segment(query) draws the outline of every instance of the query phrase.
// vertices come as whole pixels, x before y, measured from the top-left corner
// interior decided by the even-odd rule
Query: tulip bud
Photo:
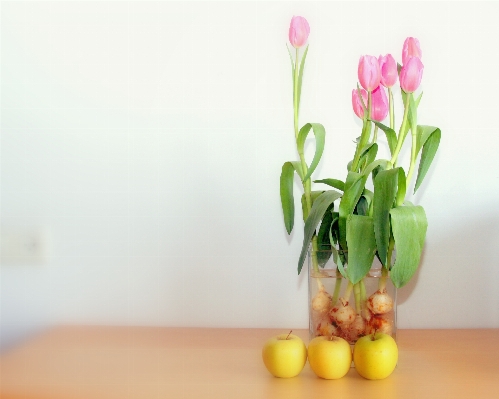
[[[385,119],[388,113],[389,104],[388,106],[388,99],[384,87],[380,85],[372,92],[371,103],[371,119],[379,122]]]
[[[310,28],[308,22],[304,17],[298,16],[293,16],[290,24],[289,31],[289,40],[292,46],[296,48],[302,47],[306,42],[308,38],[310,32]]]
[[[402,61],[404,65],[406,64],[410,57],[416,57],[421,58],[422,56],[422,52],[420,46],[419,40],[415,38],[411,37],[407,37],[405,41],[403,46],[402,55]]]
[[[364,119],[364,109],[358,94],[358,90],[354,89],[353,91],[352,89],[352,103],[353,109],[355,113],[360,119]],[[364,89],[360,89],[361,95],[363,99],[365,107],[366,106],[367,107],[368,100],[367,93]]]
[[[378,87],[380,83],[381,75],[379,65],[377,58],[373,56],[365,55],[360,58],[358,68],[358,78],[361,85],[364,89],[368,91],[372,91]]]
[[[399,79],[401,88],[407,93],[411,93],[417,90],[421,82],[424,67],[421,61],[418,57],[410,57],[401,69]]]
[[[392,87],[396,83],[398,75],[397,66],[396,62],[391,54],[388,54],[384,56],[380,55],[378,61],[380,67],[381,77],[380,83],[384,86],[388,88]]]

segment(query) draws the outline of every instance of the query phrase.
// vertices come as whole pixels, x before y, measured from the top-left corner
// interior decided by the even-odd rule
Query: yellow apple
[[[300,373],[306,364],[307,356],[307,349],[302,339],[290,333],[279,335],[268,340],[264,345],[262,352],[263,361],[268,371],[276,377],[285,378],[295,377]]]
[[[356,370],[363,378],[374,380],[383,379],[389,376],[394,370],[398,360],[398,350],[396,342],[390,335],[383,333],[375,333],[359,338],[354,346],[353,358]]]
[[[352,358],[351,348],[348,342],[343,338],[334,336],[328,337],[320,336],[312,339],[309,344],[308,349],[308,357],[310,366],[316,375],[325,379],[338,379],[347,374],[351,366]]]

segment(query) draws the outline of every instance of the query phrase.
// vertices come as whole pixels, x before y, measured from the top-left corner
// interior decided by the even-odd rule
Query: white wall
[[[399,322],[401,328],[447,327],[499,327],[499,262],[495,250],[499,243],[497,133],[498,51],[497,3],[459,2],[1,2],[1,230],[40,228],[47,230],[52,243],[49,260],[43,264],[1,264],[1,340],[3,347],[53,323],[306,328],[307,324],[307,279],[295,273],[302,238],[301,223],[290,238],[283,227],[279,196],[279,176],[282,163],[296,158],[292,127],[290,64],[286,46],[290,17],[303,14],[311,24],[310,46],[304,80],[301,122],[321,122],[327,129],[326,152],[314,178],[344,177],[346,164],[353,155],[352,140],[361,133],[351,109],[350,94],[355,85],[359,55],[392,53],[400,62],[402,42],[409,35],[420,39],[425,67],[422,88],[425,93],[419,109],[420,123],[439,126],[443,133],[441,148],[420,193],[412,200],[424,206],[430,223],[423,260],[416,278],[400,291]]]

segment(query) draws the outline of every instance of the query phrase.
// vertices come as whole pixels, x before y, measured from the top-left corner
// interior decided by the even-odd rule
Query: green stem
[[[294,74],[293,79],[294,77],[293,94],[294,94],[293,98],[294,114],[294,121],[295,139],[298,139],[299,130],[298,117],[299,111],[298,94],[299,72],[299,55],[298,48],[296,48],[296,53],[294,70]]]
[[[342,299],[342,303],[345,307],[349,302],[349,300],[354,286],[353,285],[350,280],[348,283],[344,296],[340,299]]]
[[[406,187],[408,187],[410,183],[415,167],[417,154],[416,153],[417,139],[417,135],[414,131],[413,133],[411,128],[412,141],[411,154],[411,161],[410,166],[406,180]]]
[[[392,255],[394,248],[394,244],[395,244],[393,236],[390,236],[388,247],[387,258],[387,263],[386,267],[389,271],[391,269],[392,263]],[[397,204],[400,205],[402,204]]]
[[[381,293],[382,292],[385,290],[386,290],[386,286],[388,275],[388,270],[384,267],[382,267],[382,272],[381,270],[382,275],[379,280],[378,289]]]
[[[372,123],[370,122],[371,114],[370,110],[371,108],[372,93],[369,90],[368,94],[367,117],[365,117],[363,123],[363,127],[360,140],[357,144],[355,153],[354,158],[351,165],[351,171],[357,171],[359,165],[360,157],[362,150],[366,145],[370,139],[371,127]]]
[[[293,88],[294,94],[293,98],[294,106],[294,122],[295,140],[298,141],[299,129],[299,100],[298,96],[299,82],[299,50],[296,48],[295,58]],[[306,221],[312,207],[311,198],[311,180],[310,178],[305,181],[301,181],[304,189],[306,207],[306,211],[303,215],[303,220]],[[314,271],[318,272],[319,270],[317,258],[317,240],[315,236],[312,240],[312,247],[311,251],[312,263]],[[307,175],[308,170],[303,151],[298,151],[302,170],[303,176]],[[320,288],[323,284],[318,280]]]
[[[361,312],[361,292],[359,283],[358,283],[354,285],[354,286],[355,306],[357,314],[360,314]]]
[[[393,131],[395,125],[394,116],[394,107],[393,94],[391,88],[388,88],[389,98],[389,107],[390,123],[390,127]]]
[[[406,134],[405,132],[407,124],[408,118],[409,105],[409,101],[407,101],[405,106],[402,124],[399,133],[396,148],[390,162],[392,166],[395,166],[400,151],[402,147],[402,145],[405,140]]]
[[[342,278],[343,278],[339,270],[336,270],[336,279],[334,292],[332,298],[332,305],[334,306],[338,300],[340,293],[341,286],[342,282]]]
[[[366,300],[367,300],[367,296],[365,284],[364,280],[363,278],[360,282],[361,296],[362,303],[365,304]]]
[[[375,125],[373,137],[373,141],[371,142],[376,143],[377,141],[377,139],[378,127],[379,126]]]

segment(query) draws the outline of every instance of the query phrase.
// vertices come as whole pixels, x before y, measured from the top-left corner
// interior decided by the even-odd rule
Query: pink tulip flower
[[[364,89],[368,91],[372,91],[378,87],[380,83],[381,75],[379,64],[377,58],[373,56],[365,55],[360,58],[358,68],[358,78],[361,85]]]
[[[415,38],[411,37],[407,37],[405,41],[403,46],[402,55],[402,61],[404,65],[405,65],[410,57],[416,57],[421,58],[422,56],[422,52],[420,46],[419,40]]]
[[[310,32],[310,28],[308,22],[304,17],[298,16],[293,16],[290,24],[289,31],[289,40],[292,46],[296,48],[302,47],[307,41]]]
[[[356,89],[352,90],[352,104],[354,112],[360,119],[364,119],[364,110],[361,102],[358,95],[358,91],[359,90]],[[360,89],[361,95],[365,105],[367,107],[368,100],[368,96],[366,91],[364,89]]]
[[[411,93],[417,90],[421,82],[424,66],[421,61],[418,57],[410,57],[404,64],[400,72],[399,80],[401,88],[407,93]]]
[[[379,67],[380,67],[381,77],[380,83],[384,86],[388,88],[392,87],[396,83],[398,75],[397,65],[395,60],[391,54],[388,54],[384,56],[380,55],[378,59]]]
[[[380,85],[372,92],[371,99],[371,119],[379,122],[383,121],[387,117],[389,107],[388,103],[388,99],[384,87]]]

